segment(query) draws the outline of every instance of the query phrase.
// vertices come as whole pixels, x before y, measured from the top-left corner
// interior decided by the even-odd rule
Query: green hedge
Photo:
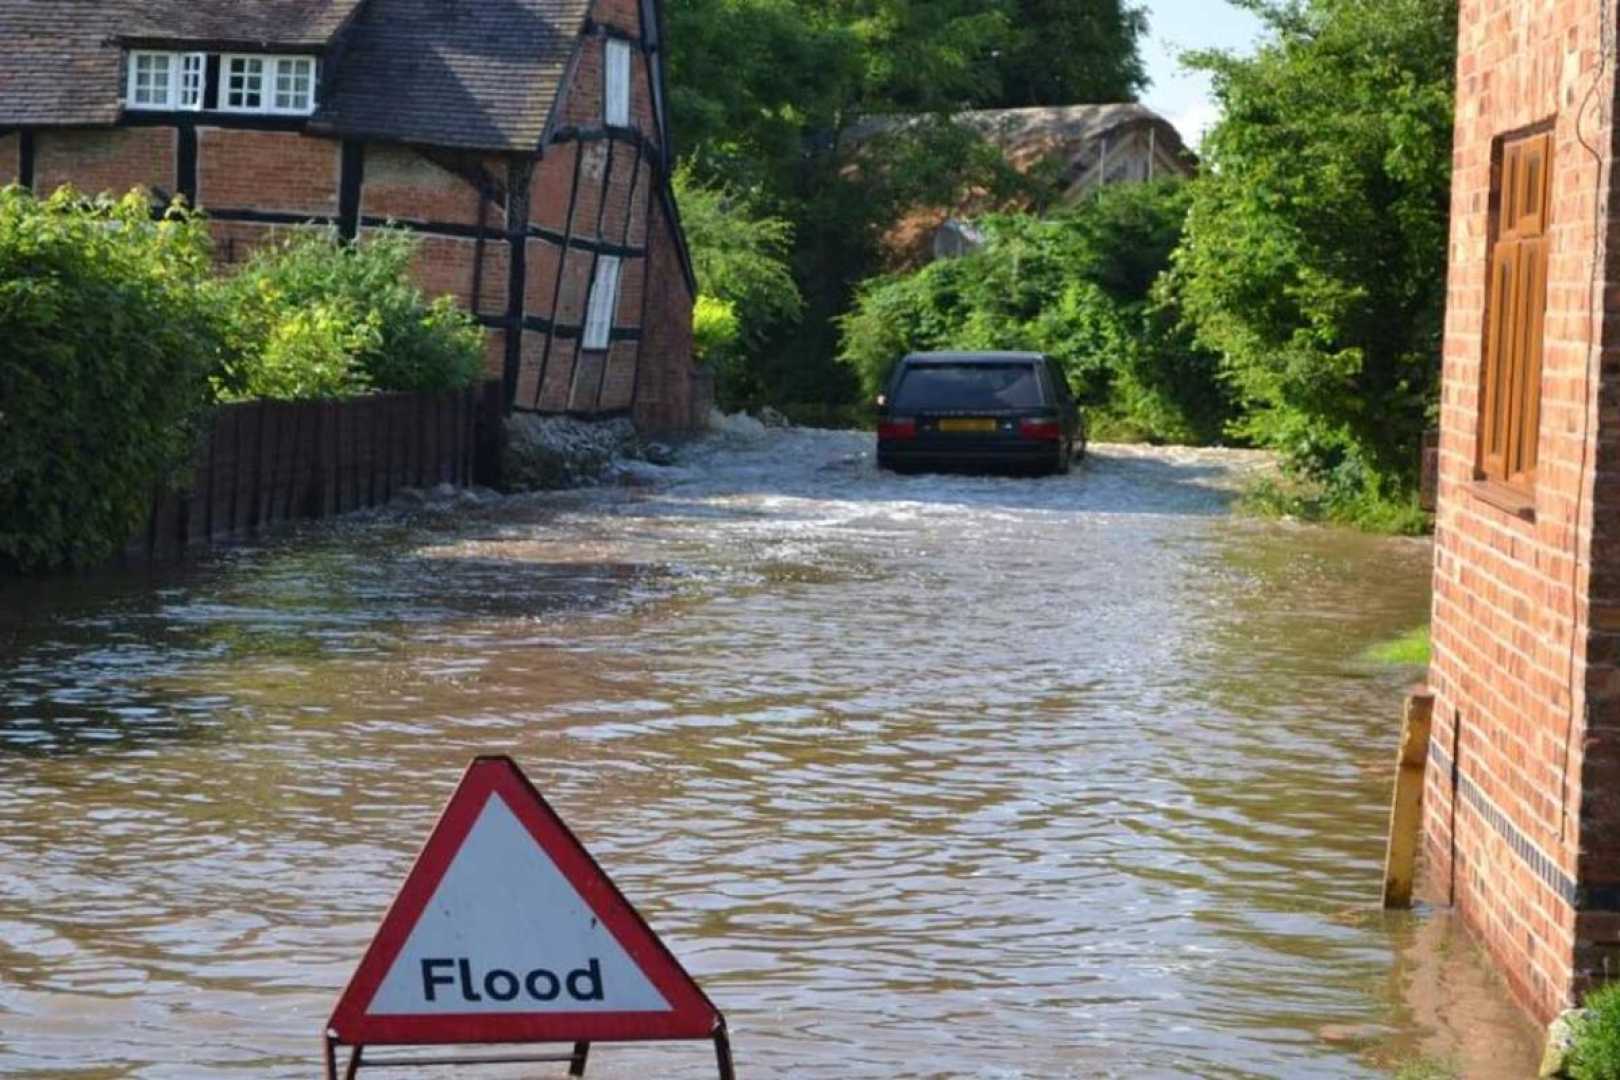
[[[0,190],[0,467],[0,568],[26,571],[93,565],[111,557],[143,521],[157,487],[181,482],[207,411],[220,400],[339,398],[369,391],[435,392],[463,388],[477,379],[483,365],[483,331],[446,296],[430,302],[408,277],[417,244],[405,233],[385,230],[356,245],[343,244],[330,230],[308,229],[258,252],[233,277],[215,277],[205,217],[174,204],[156,221],[145,194],[89,200],[67,187],[42,200],[15,186]]]
[[[210,378],[219,368],[224,336],[223,321],[207,286],[211,267],[208,230],[198,217],[175,206],[158,222],[143,195],[88,203],[66,187],[42,202],[15,186],[0,190],[0,410],[0,563],[26,570],[94,564],[115,552],[147,513],[155,483],[171,478],[194,444],[196,419],[211,399]]]
[[[458,389],[471,384],[482,370],[484,335],[475,320],[446,295],[430,302],[410,278],[410,267],[417,250],[417,241],[401,230],[376,231],[357,244],[345,245],[332,230],[308,230],[256,251],[241,270],[217,286],[231,325],[229,359],[218,381],[221,396],[228,400],[269,398],[284,400],[342,397],[370,391],[431,392]]]

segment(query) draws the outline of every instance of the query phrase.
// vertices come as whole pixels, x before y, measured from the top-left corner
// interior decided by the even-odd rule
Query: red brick
[[[198,201],[203,207],[221,210],[246,209],[330,217],[337,214],[340,167],[339,142],[288,132],[199,128],[198,133]]]
[[[38,131],[35,135],[35,190],[45,195],[67,183],[87,194],[108,193],[121,196],[136,188],[148,193],[153,187],[174,195],[177,181],[176,160],[177,136],[173,129],[151,128],[74,129]]]
[[[1597,174],[1576,137],[1577,104],[1592,84],[1599,28],[1598,8],[1556,0],[1462,0],[1459,6],[1459,84],[1442,407],[1441,478],[1435,549],[1434,654],[1430,684],[1436,695],[1436,741],[1444,747],[1460,740],[1460,772],[1548,859],[1583,886],[1620,874],[1620,800],[1582,799],[1582,790],[1613,790],[1620,782],[1620,753],[1595,751],[1583,743],[1579,726],[1583,704],[1590,699],[1594,728],[1620,722],[1619,649],[1590,636],[1589,610],[1606,623],[1620,619],[1620,576],[1592,558],[1599,545],[1620,544],[1620,491],[1601,480],[1620,473],[1620,411],[1590,422],[1587,337],[1595,318],[1587,309],[1595,241],[1616,252],[1620,231],[1594,219],[1591,189]],[[1493,155],[1502,137],[1546,121],[1553,125],[1557,171],[1549,225],[1550,258],[1535,521],[1526,521],[1486,503],[1475,493],[1474,470],[1483,352]],[[1425,845],[1432,873],[1482,940],[1521,1002],[1543,1021],[1569,1005],[1619,921],[1576,916],[1469,800],[1453,794],[1450,774],[1434,764],[1426,780]],[[1620,311],[1620,298],[1604,295],[1596,329],[1602,334]],[[1620,372],[1597,388],[1603,401],[1620,389]],[[1605,148],[1613,144],[1606,130],[1587,134]],[[1595,472],[1594,500],[1584,497]]]

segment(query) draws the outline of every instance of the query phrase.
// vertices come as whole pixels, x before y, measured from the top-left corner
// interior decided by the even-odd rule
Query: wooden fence
[[[169,558],[194,545],[245,535],[278,522],[325,517],[388,503],[400,490],[491,481],[502,410],[501,383],[497,381],[446,394],[383,394],[336,402],[253,402],[222,407],[200,443],[193,465],[189,490],[158,494],[144,534],[134,537],[124,553],[134,561]]]

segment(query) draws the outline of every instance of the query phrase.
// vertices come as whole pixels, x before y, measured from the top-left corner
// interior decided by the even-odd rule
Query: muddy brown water
[[[38,1077],[309,1077],[323,1020],[459,772],[474,753],[513,753],[728,1014],[743,1077],[1362,1077],[1428,1058],[1471,1078],[1532,1075],[1536,1039],[1468,940],[1442,912],[1389,917],[1377,909],[1386,809],[1402,690],[1417,673],[1368,663],[1362,651],[1426,618],[1428,545],[1231,517],[1228,493],[1256,460],[1236,453],[1102,449],[1070,478],[890,477],[875,472],[853,433],[735,433],[689,452],[681,468],[640,476],[654,485],[504,502],[470,512],[351,519],[207,557],[191,567],[0,589],[0,1075]],[[592,1076],[713,1076],[704,1046],[604,1048]]]

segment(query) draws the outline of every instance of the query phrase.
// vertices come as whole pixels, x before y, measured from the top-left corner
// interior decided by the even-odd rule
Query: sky
[[[1152,84],[1143,95],[1142,102],[1171,121],[1189,144],[1195,146],[1218,115],[1207,74],[1182,71],[1176,56],[1189,49],[1220,48],[1249,52],[1262,33],[1262,23],[1252,14],[1232,7],[1223,0],[1146,0],[1150,23],[1144,54]]]

